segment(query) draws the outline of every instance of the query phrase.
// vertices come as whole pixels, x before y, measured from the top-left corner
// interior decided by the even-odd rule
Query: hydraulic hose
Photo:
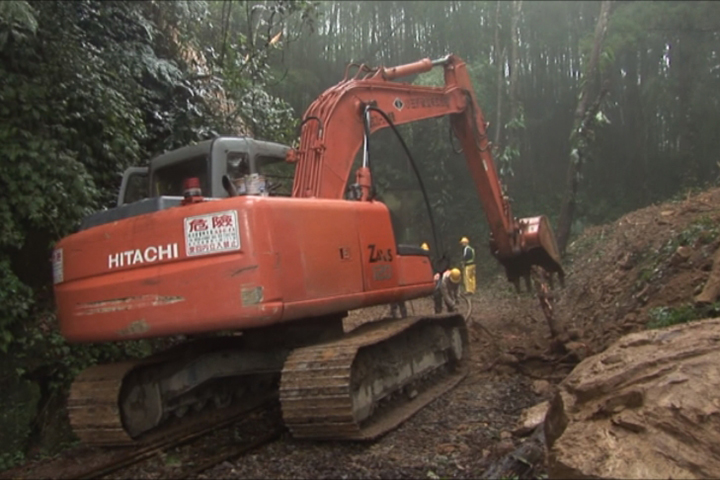
[[[433,214],[429,202],[427,193],[423,182],[414,159],[408,147],[392,121],[384,111],[372,105],[367,105],[364,112],[374,111],[380,114],[388,124],[397,137],[400,141],[401,145],[409,160],[414,173],[418,181],[429,217],[434,241],[438,248],[438,252],[443,252],[441,257],[438,262],[445,260],[447,255],[443,245],[438,237]],[[366,114],[365,129],[366,127],[367,148],[369,158],[369,115]],[[370,166],[370,161],[368,157],[368,166]]]

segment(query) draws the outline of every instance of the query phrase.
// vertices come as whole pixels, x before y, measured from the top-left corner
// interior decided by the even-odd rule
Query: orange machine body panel
[[[99,342],[227,330],[240,330],[428,295],[433,291],[432,268],[428,255],[398,255],[388,210],[384,203],[321,199],[243,196],[179,206],[102,225],[70,235],[57,244],[53,257],[55,288],[61,332],[70,342]]]

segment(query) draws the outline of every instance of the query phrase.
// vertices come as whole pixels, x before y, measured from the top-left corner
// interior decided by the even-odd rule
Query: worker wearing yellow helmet
[[[429,245],[427,243],[423,242],[421,245],[421,249],[426,250],[424,251],[429,251]]]
[[[474,294],[476,289],[476,278],[475,251],[469,244],[469,239],[466,237],[462,237],[459,243],[463,246],[462,255],[464,285],[466,293],[470,294]]]
[[[442,275],[438,274],[435,275],[436,285],[433,297],[435,314],[442,313],[442,304],[444,303],[448,312],[456,312],[459,292],[459,287],[461,280],[461,273],[458,268],[454,268],[445,271]]]

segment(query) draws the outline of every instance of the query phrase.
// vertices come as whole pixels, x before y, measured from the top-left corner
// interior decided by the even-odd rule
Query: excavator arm
[[[363,65],[352,79],[347,76],[340,83],[324,92],[307,110],[303,121],[299,148],[288,153],[288,160],[297,162],[293,191],[294,197],[343,198],[355,156],[366,139],[366,115],[370,114],[369,133],[390,126],[384,116],[374,110],[380,109],[394,125],[450,115],[453,131],[459,140],[491,230],[490,248],[493,255],[504,265],[508,279],[518,286],[520,276],[528,281],[531,267],[537,264],[550,273],[558,273],[562,282],[563,272],[554,236],[546,216],[518,219],[513,216],[510,204],[503,192],[491,153],[483,114],[477,103],[465,63],[457,56],[450,55],[439,60],[424,59],[414,63],[390,68],[369,69]],[[444,69],[444,87],[418,86],[392,81],[400,78],[429,71],[438,65]],[[368,200],[372,180],[368,166],[365,162],[355,174],[363,193],[362,198]]]

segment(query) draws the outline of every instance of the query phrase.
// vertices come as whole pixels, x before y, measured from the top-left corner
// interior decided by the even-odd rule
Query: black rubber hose
[[[316,116],[308,116],[308,117],[304,119],[298,127],[298,132],[297,136],[300,137],[301,135],[302,128],[308,121],[313,120],[317,121],[319,124],[319,128],[322,129],[323,127],[322,120]]]
[[[423,182],[416,165],[415,161],[406,144],[393,122],[385,112],[374,106],[369,105],[365,107],[365,111],[369,110],[378,112],[385,120],[389,125],[399,140],[403,149],[407,155],[414,173],[418,181],[425,203],[428,213],[435,244],[439,246],[438,252],[443,252],[440,261],[446,260],[446,253],[444,247],[438,237],[433,215],[429,202],[427,193]],[[365,131],[368,138],[368,166],[370,166],[369,143],[369,125],[366,119]]]

